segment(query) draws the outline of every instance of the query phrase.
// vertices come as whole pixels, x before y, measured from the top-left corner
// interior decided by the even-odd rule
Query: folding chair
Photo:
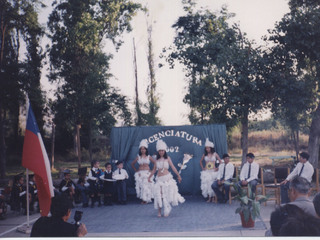
[[[235,165],[234,167],[234,171],[233,175],[232,180],[238,179],[238,170],[236,169],[238,169]],[[229,204],[233,203],[232,202],[232,196],[231,192],[232,188],[231,190],[232,185],[231,184],[229,191]]]
[[[257,195],[258,188],[261,188],[262,195],[263,193],[264,185],[263,172],[263,168],[259,168],[258,177],[258,181],[259,181],[261,182],[257,184],[256,187],[255,194]],[[242,189],[246,189],[246,190],[249,195],[248,190],[248,186],[242,186]]]
[[[290,168],[280,167],[278,167],[274,169],[274,183],[272,184],[264,184],[263,193],[263,195],[266,195],[267,190],[272,191],[274,191],[274,197],[269,197],[267,201],[271,200],[275,200],[276,205],[280,205],[280,184],[283,180],[287,179],[286,178],[290,173]],[[267,202],[264,202],[265,206],[266,206]]]

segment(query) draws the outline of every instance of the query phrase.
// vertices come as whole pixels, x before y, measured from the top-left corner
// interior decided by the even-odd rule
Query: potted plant
[[[249,228],[250,227],[254,227],[254,225],[256,217],[260,217],[260,209],[261,203],[267,201],[268,197],[267,197],[263,195],[256,195],[256,194],[252,192],[250,187],[247,188],[249,192],[247,192],[241,188],[238,184],[234,182],[232,184],[237,194],[234,198],[240,202],[240,206],[236,209],[235,213],[239,213],[242,221],[242,226],[245,227]]]

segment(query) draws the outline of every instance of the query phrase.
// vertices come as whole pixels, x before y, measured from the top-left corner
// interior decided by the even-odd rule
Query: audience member
[[[308,194],[310,190],[310,184],[307,179],[306,179],[302,177],[297,177],[292,180],[291,180],[289,188],[289,197],[291,202],[287,203],[290,204],[295,205],[300,208],[305,212],[313,216],[317,217],[317,214],[313,203],[309,198]]]
[[[77,182],[76,189],[76,193],[80,194],[81,198],[82,206],[84,208],[88,207],[89,205],[88,195],[90,191],[90,185],[87,181],[87,177],[82,175],[79,175],[79,178]]]
[[[2,190],[0,190],[0,220],[3,219],[7,218],[6,217],[7,211],[7,206],[5,201],[5,197]]]
[[[22,174],[19,174],[14,177],[14,180],[11,193],[10,202],[11,210],[17,211],[20,212],[21,208],[25,208],[26,204],[23,202],[27,199],[25,197],[26,193],[24,183],[24,178]]]
[[[72,205],[71,201],[63,194],[59,194],[52,198],[50,211],[51,213],[51,217],[40,217],[33,225],[31,233],[31,237],[82,237],[87,234],[87,230],[85,224],[81,223],[80,225],[72,224],[67,222],[71,215],[71,211]]]
[[[298,217],[289,217],[280,229],[279,234],[279,236],[320,236],[320,219],[309,215],[304,213],[302,216]]]
[[[305,152],[302,152],[298,155],[300,155],[299,162],[292,172],[288,175],[286,179],[280,183],[281,187],[281,203],[288,203],[289,201],[288,192],[289,186],[289,182],[293,179],[298,176],[303,177],[310,183],[311,183],[314,170],[313,166],[309,163],[308,158],[309,160],[309,154]]]
[[[127,172],[124,168],[123,170],[123,162],[121,161],[116,162],[117,168],[113,173],[113,179],[117,180],[116,181],[116,187],[118,199],[118,203],[123,204],[123,205],[126,204],[127,197],[126,194],[126,179],[130,178],[129,177]]]
[[[317,193],[314,198],[313,201],[314,207],[317,214],[320,219],[320,193]]]
[[[88,180],[88,181],[90,185],[90,190],[91,206],[93,209],[95,202],[98,202],[98,206],[101,206],[101,193],[103,189],[103,185],[101,179],[100,181],[100,176],[103,175],[103,171],[99,168],[101,166],[100,165],[99,161],[95,160],[94,159],[91,163],[91,170],[89,171]]]
[[[63,173],[64,173],[64,178],[61,182],[59,186],[59,191],[68,197],[68,200],[69,198],[71,202],[73,202],[75,193],[75,185],[73,181],[71,179],[71,173],[69,169],[65,169]]]
[[[298,207],[294,205],[285,204],[278,207],[271,213],[270,219],[271,235],[269,230],[269,233],[265,235],[268,236],[279,236],[280,234],[280,230],[283,224],[287,221],[288,217],[296,217],[304,215],[304,211]]]
[[[105,166],[105,170],[104,174],[100,177],[104,182],[103,186],[104,200],[104,205],[107,206],[111,206],[112,204],[113,195],[114,191],[114,181],[112,178],[113,173],[112,172],[112,168],[111,163],[106,163]]]
[[[32,211],[34,211],[34,206],[37,201],[37,205],[38,203],[37,187],[35,182],[34,175],[35,174],[31,174],[30,176],[29,174],[29,192],[31,196],[30,206],[29,210]],[[40,206],[37,206],[37,210],[40,210],[39,207]]]

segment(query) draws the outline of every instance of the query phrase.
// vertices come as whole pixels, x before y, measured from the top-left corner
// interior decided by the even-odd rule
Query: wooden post
[[[77,147],[78,163],[78,168],[81,168],[81,153],[80,138],[80,132],[81,124],[77,124],[76,126],[77,142]]]
[[[51,150],[51,170],[54,170],[54,156],[55,140],[55,125],[56,124],[52,123],[52,135]]]

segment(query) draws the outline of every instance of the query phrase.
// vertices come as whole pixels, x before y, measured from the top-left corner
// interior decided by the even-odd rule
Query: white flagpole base
[[[23,225],[23,226],[17,228],[17,231],[22,233],[29,234],[31,233],[31,227],[27,225]]]

